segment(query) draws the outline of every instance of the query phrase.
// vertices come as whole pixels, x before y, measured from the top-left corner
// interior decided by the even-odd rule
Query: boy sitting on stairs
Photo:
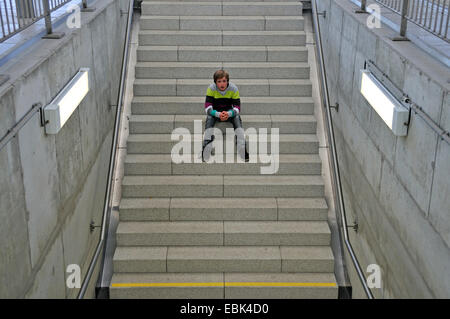
[[[215,139],[212,134],[213,128],[217,120],[231,122],[235,131],[237,138],[237,151],[240,157],[247,162],[249,161],[249,155],[246,149],[245,142],[245,137],[240,116],[240,98],[239,91],[236,85],[229,81],[229,73],[223,70],[218,70],[213,74],[214,83],[209,86],[207,90],[205,104],[205,111],[207,115],[205,126],[205,136],[202,148],[202,160],[205,161],[208,159],[211,152],[212,144],[209,144]]]

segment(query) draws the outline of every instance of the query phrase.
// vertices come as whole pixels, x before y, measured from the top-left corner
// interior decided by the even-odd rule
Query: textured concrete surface
[[[423,51],[411,42],[394,42],[389,39],[396,33],[387,27],[368,29],[365,24],[366,15],[355,14],[356,5],[346,0],[318,1],[318,11],[326,11],[326,18],[319,16],[331,103],[340,103],[339,112],[332,111],[340,166],[349,223],[358,222],[358,232],[349,229],[352,242],[363,269],[373,263],[380,265],[382,272],[382,288],[372,290],[377,298],[448,298],[450,294],[450,279],[447,275],[450,263],[449,236],[449,164],[442,159],[449,156],[449,145],[440,139],[418,115],[412,113],[408,136],[396,138],[358,91],[358,73],[364,66],[364,61],[370,59],[384,72],[395,85],[411,98],[434,121],[445,129],[449,129],[449,69]],[[347,254],[347,262],[355,297],[365,297]]]
[[[59,40],[43,40],[38,38],[36,42],[16,54],[12,59],[4,60],[0,66],[0,73],[10,75],[10,79],[0,87],[0,136],[2,136],[37,102],[47,105],[69,81],[81,67],[90,67],[90,91],[57,135],[45,135],[44,129],[40,126],[39,113],[35,114],[8,145],[0,151],[0,176],[1,186],[0,214],[2,218],[0,241],[0,298],[75,298],[78,290],[66,288],[66,267],[70,264],[80,264],[83,276],[98,240],[99,228],[90,234],[89,226],[92,220],[97,226],[101,221],[114,115],[114,110],[111,106],[116,99],[123,41],[126,17],[119,12],[128,6],[126,1],[101,0],[96,2],[96,11],[82,14],[81,29],[69,29],[64,23],[55,28],[55,32],[64,31],[66,36]],[[91,282],[87,296],[92,297],[94,288]],[[34,37],[39,30],[31,28],[26,33],[35,32]],[[94,276],[99,272],[97,267]]]

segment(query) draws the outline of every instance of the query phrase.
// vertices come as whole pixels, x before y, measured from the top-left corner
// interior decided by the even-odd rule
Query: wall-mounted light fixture
[[[46,134],[57,134],[84,98],[89,91],[89,68],[81,68],[79,71],[48,105],[44,107],[45,128]]]
[[[377,80],[373,74],[368,69],[361,69],[359,82],[360,86],[360,91],[367,101],[383,120],[396,136],[406,136],[409,122],[409,110],[400,103],[387,89],[381,82]]]

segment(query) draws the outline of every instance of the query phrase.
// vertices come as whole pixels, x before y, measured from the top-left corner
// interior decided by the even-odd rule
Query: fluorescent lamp
[[[383,120],[396,136],[407,136],[407,124],[409,116],[409,110],[402,105],[385,87],[382,83],[380,83],[368,69],[360,69],[360,91],[367,101]]]
[[[70,81],[58,94],[53,100],[53,101],[44,108],[45,128],[47,134],[57,134],[84,98],[89,91],[89,76],[88,78],[89,68],[81,68],[79,71]]]

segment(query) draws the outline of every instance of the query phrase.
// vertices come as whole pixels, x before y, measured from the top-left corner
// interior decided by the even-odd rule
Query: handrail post
[[[409,0],[403,0],[402,3],[401,14],[401,18],[400,31],[399,36],[395,37],[392,38],[393,41],[408,41],[410,40],[406,38],[407,20],[407,12],[409,5]]]
[[[95,11],[96,8],[94,7],[88,7],[87,2],[87,0],[82,0],[82,6],[80,11],[83,12],[91,12]]]
[[[51,14],[50,6],[49,1],[51,0],[42,0],[44,13],[45,21],[45,25],[47,34],[41,38],[48,39],[59,39],[63,37],[65,33],[54,33],[52,29]]]
[[[367,13],[366,8],[366,4],[367,0],[361,0],[361,5],[359,9],[354,10],[354,13]]]

